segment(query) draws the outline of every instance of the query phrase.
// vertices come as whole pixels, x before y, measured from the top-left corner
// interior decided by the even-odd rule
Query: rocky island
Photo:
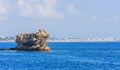
[[[16,35],[16,40],[15,41],[17,45],[15,48],[1,49],[0,50],[16,50],[29,51],[49,51],[50,49],[47,44],[47,39],[49,36],[49,35],[46,31],[42,29],[42,30],[37,31],[39,32],[31,33],[21,34],[23,33],[19,34]]]

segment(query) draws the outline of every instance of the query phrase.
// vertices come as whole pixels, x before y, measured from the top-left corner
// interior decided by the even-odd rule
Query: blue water
[[[69,42],[52,42],[47,44],[51,47],[51,51],[47,52],[37,52],[13,51],[0,51],[0,70],[120,70],[120,43],[118,42],[71,42],[73,43]],[[8,42],[4,43],[0,42],[0,48],[4,48],[15,47],[16,44],[14,43]]]

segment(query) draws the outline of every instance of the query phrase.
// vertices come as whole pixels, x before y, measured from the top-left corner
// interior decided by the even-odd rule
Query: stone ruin
[[[38,32],[34,33],[20,34],[16,35],[16,40],[15,41],[17,44],[18,45],[14,48],[17,50],[31,51],[49,51],[50,49],[47,45],[47,39],[49,36],[49,34],[44,30],[39,30]]]

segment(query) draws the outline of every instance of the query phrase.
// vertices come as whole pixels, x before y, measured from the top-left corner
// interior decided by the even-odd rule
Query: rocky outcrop
[[[49,36],[49,34],[44,30],[39,30],[38,32],[34,33],[20,34],[16,35],[16,41],[15,41],[17,44],[18,45],[14,48],[17,50],[31,51],[49,51],[50,49],[47,45],[47,39]]]

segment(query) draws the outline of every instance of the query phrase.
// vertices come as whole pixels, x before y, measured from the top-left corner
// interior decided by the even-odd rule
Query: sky
[[[120,0],[0,0],[0,35],[14,36],[19,33],[24,33],[35,32],[39,30],[40,29],[45,29],[50,35],[50,37],[67,38],[96,38],[115,37],[120,38],[120,4]]]

